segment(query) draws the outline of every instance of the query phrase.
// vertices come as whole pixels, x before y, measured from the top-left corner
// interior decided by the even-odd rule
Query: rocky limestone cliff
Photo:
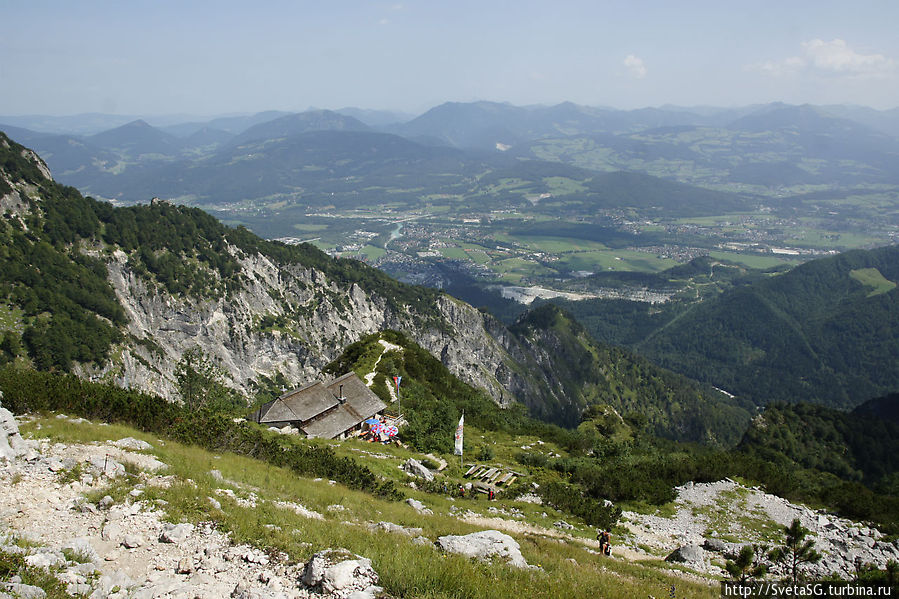
[[[262,254],[248,254],[231,245],[228,250],[239,262],[244,276],[242,289],[216,299],[199,299],[188,296],[174,296],[129,268],[127,254],[118,249],[108,263],[109,279],[128,317],[129,340],[122,345],[117,357],[102,370],[81,366],[81,375],[112,379],[119,385],[136,387],[175,399],[174,370],[184,350],[199,346],[228,376],[230,386],[249,394],[252,382],[262,375],[271,377],[278,371],[294,384],[319,378],[321,368],[337,356],[345,346],[371,333],[386,329],[401,330],[441,360],[457,376],[488,391],[497,402],[506,405],[515,400],[514,360],[506,346],[515,340],[498,322],[454,298],[443,296],[436,301],[441,320],[429,322],[413,312],[392,309],[385,298],[366,292],[357,283],[342,286],[314,268],[279,264]],[[285,317],[288,326],[262,328],[260,324],[264,316]]]

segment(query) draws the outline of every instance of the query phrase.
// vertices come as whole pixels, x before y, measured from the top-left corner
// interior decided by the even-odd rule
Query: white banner
[[[462,455],[463,451],[463,431],[464,413],[460,418],[455,434],[455,442],[454,455]]]

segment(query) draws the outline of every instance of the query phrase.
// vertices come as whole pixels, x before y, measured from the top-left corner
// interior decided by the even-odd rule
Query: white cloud
[[[820,39],[814,39],[802,44],[802,54],[775,61],[768,61],[747,66],[747,70],[755,70],[771,76],[785,76],[792,75],[804,70],[826,75],[839,75],[855,77],[880,77],[888,75],[894,70],[895,62],[882,54],[862,54],[850,48],[845,40],[837,39],[827,42]]]
[[[630,53],[623,61],[624,66],[628,69],[630,76],[637,79],[642,79],[646,77],[647,73],[647,69],[642,59]]]
[[[380,25],[386,25],[390,23],[390,20],[386,18],[383,18],[378,21],[379,26]]]
[[[845,41],[840,39],[835,39],[830,42],[825,42],[818,38],[802,44],[807,59],[812,66],[823,71],[856,74],[872,74],[883,73],[892,69],[894,65],[892,60],[881,54],[860,54],[851,49]]]
[[[751,65],[746,69],[751,70],[755,70],[773,76],[782,76],[794,73],[802,69],[806,65],[805,60],[800,57],[790,57],[780,61],[768,61],[759,64]]]

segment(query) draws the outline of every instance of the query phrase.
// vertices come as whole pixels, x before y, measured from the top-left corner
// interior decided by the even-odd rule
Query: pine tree
[[[736,559],[732,561],[728,560],[725,565],[725,569],[733,579],[742,583],[753,578],[761,578],[767,573],[768,565],[764,560],[766,549],[765,547],[750,545],[744,545],[741,549]]]
[[[811,531],[801,525],[800,521],[797,517],[790,525],[783,529],[786,536],[784,545],[775,548],[768,554],[771,561],[778,565],[781,570],[786,573],[794,583],[798,581],[801,573],[801,569],[804,565],[818,563],[824,557],[814,549],[814,541],[806,538]]]

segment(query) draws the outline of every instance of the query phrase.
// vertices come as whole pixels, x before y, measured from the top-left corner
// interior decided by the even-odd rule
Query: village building
[[[281,429],[287,426],[294,427],[309,438],[344,439],[360,429],[365,421],[381,415],[386,406],[365,384],[355,373],[349,372],[327,383],[315,382],[285,393],[276,399],[265,404],[250,416],[252,420],[260,424]]]

